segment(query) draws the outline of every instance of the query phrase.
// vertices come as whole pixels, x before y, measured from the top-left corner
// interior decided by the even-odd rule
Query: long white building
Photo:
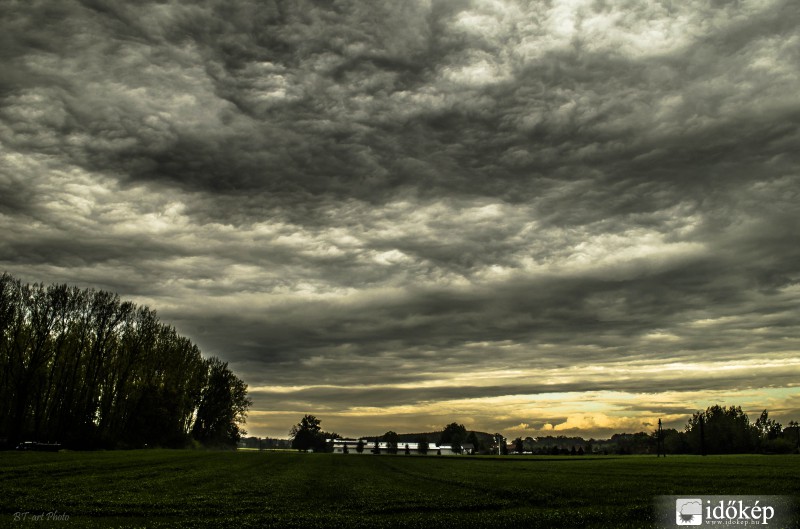
[[[333,439],[333,452],[340,454],[346,453],[353,454],[359,454],[357,450],[359,442],[363,443],[363,449],[362,454],[374,454],[376,442],[366,439]],[[448,444],[437,445],[436,443],[427,443],[428,446],[427,455],[460,455],[453,451],[452,445]],[[397,454],[406,454],[406,447],[411,455],[420,455],[419,447],[419,443],[415,442],[399,442],[397,445]],[[390,446],[388,442],[380,441],[377,443],[380,454],[388,454]],[[474,451],[474,446],[468,443],[462,444],[462,455],[471,455]]]

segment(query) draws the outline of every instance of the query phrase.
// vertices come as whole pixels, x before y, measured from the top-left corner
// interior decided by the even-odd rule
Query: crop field
[[[800,456],[671,456],[663,460],[652,457],[459,457],[314,454],[248,451],[230,452],[149,450],[144,451],[32,453],[0,452],[0,527],[194,527],[225,528],[270,527],[437,527],[616,528],[653,527],[655,495],[788,495],[800,498]]]

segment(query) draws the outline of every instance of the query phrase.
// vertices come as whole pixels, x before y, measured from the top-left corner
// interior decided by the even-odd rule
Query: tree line
[[[669,453],[721,454],[730,453],[790,453],[800,451],[800,428],[797,421],[790,421],[786,427],[770,417],[766,408],[753,423],[739,406],[725,407],[714,405],[701,412],[694,413],[682,432],[670,429],[662,433],[664,448]]]
[[[767,453],[791,453],[800,451],[800,430],[796,421],[790,421],[786,427],[771,418],[765,409],[753,423],[739,406],[724,406],[714,405],[692,415],[682,431],[670,428],[659,431],[615,434],[606,440],[584,440],[578,437],[517,438],[513,442],[512,452],[521,453],[557,455],[608,454],[702,454]]]
[[[509,444],[501,434],[467,431],[463,425],[454,422],[444,427],[442,431],[423,434],[398,434],[391,430],[381,436],[367,437],[367,441],[360,440],[356,448],[359,454],[366,450],[380,454],[379,441],[386,443],[385,452],[395,454],[403,450],[403,443],[413,442],[419,444],[418,453],[426,453],[429,442],[452,447],[453,452],[460,453],[463,445],[470,444],[476,454],[584,455],[589,454],[704,454],[761,453],[800,453],[800,424],[791,420],[786,427],[770,417],[765,409],[753,423],[739,406],[726,407],[715,405],[693,414],[682,431],[667,429],[646,432],[613,434],[609,439],[601,440],[562,436],[516,438]],[[290,432],[292,448],[300,450],[332,451],[331,440],[340,438],[339,434],[323,432],[320,419],[307,414]]]
[[[5,273],[0,277],[0,445],[12,447],[22,440],[57,442],[68,448],[131,448],[148,446],[181,447],[196,443],[211,446],[235,445],[244,432],[242,425],[251,402],[247,396],[247,386],[218,357],[204,358],[197,346],[170,326],[160,322],[154,310],[119,299],[118,295],[105,291],[60,285],[26,284]]]

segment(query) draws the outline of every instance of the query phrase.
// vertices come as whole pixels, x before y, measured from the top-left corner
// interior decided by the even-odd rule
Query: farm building
[[[333,447],[333,452],[340,454],[347,453],[358,454],[357,449],[360,441],[363,447],[362,454],[371,454],[375,453],[376,443],[374,440],[362,439],[332,439]],[[427,455],[459,455],[453,449],[452,445],[448,444],[437,445],[436,443],[428,443]],[[414,442],[398,442],[396,449],[397,454],[402,454],[406,453],[406,446],[411,454],[420,454],[419,447],[420,443]],[[377,446],[379,453],[384,454],[389,453],[390,445],[388,442],[378,441]],[[466,443],[462,445],[462,454],[468,455],[474,453],[474,445]]]

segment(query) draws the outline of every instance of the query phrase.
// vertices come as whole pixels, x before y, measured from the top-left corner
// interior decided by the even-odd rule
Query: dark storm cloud
[[[280,193],[283,202],[309,194],[381,200],[398,187],[420,187],[426,193],[462,193],[524,201],[546,194],[553,199],[542,207],[553,223],[584,223],[611,217],[662,210],[719,184],[747,178],[749,165],[783,152],[789,167],[796,156],[768,143],[796,126],[797,115],[780,119],[722,114],[720,107],[736,96],[737,69],[743,68],[760,39],[793,34],[791,4],[734,26],[666,56],[637,58],[593,49],[576,41],[522,64],[511,60],[505,76],[487,86],[460,84],[446,77],[483,54],[491,59],[499,54],[498,43],[454,29],[453,21],[469,5],[373,4],[235,3],[228,7],[209,3],[186,8],[166,4],[139,7],[87,2],[35,8],[17,7],[8,25],[13,33],[41,43],[29,48],[19,46],[14,61],[40,77],[55,116],[39,121],[39,131],[19,131],[34,126],[22,111],[9,139],[23,148],[66,152],[70,160],[93,171],[110,172],[126,178],[173,182],[190,189],[224,193],[261,192]],[[177,99],[163,96],[163,91],[195,99],[186,109],[197,114],[208,100],[207,116],[187,124],[178,116],[154,116],[154,111],[171,111]],[[659,125],[663,133],[640,134],[652,121],[652,108],[671,95],[683,96],[672,117]],[[47,56],[59,53],[81,57],[54,73]],[[733,174],[721,174],[714,162],[725,155],[727,167],[742,167]],[[519,30],[503,36],[507,46],[523,38]],[[563,181],[577,186],[565,195],[559,192]]]
[[[185,7],[158,5],[140,8],[87,1],[84,5],[66,4],[55,10],[48,7],[18,5],[6,25],[13,34],[35,40],[43,24],[53,31],[52,39],[11,59],[41,79],[38,85],[55,114],[31,123],[25,99],[10,87],[7,141],[20,148],[63,152],[73,162],[93,171],[110,172],[128,178],[173,182],[189,188],[221,192],[244,190],[291,191],[305,190],[311,193],[352,194],[370,186],[352,185],[366,180],[381,189],[387,147],[378,145],[376,155],[365,138],[375,133],[376,125],[360,123],[348,115],[348,100],[366,88],[355,82],[346,88],[336,81],[351,64],[377,60],[391,71],[393,57],[400,61],[417,46],[412,35],[384,39],[387,49],[374,46],[381,29],[364,25],[374,19],[390,25],[412,8],[372,5],[378,14],[355,7],[344,15],[298,4],[240,3],[228,8],[216,5]],[[184,128],[173,112],[175,103],[187,105],[189,111],[209,113]],[[331,42],[357,48],[355,52],[330,47]],[[65,64],[52,65],[56,53],[63,53]],[[57,75],[61,86],[54,87],[48,80]],[[205,100],[213,100],[213,108],[202,109]],[[53,28],[55,18],[67,21]]]
[[[645,378],[620,379],[621,362],[655,365],[703,360],[709,369],[727,362],[783,361],[797,351],[798,215],[800,116],[800,9],[795,2],[630,2],[625,9],[601,2],[562,3],[486,2],[203,1],[185,5],[163,2],[5,2],[0,9],[0,230],[0,266],[30,281],[60,281],[107,288],[149,304],[209,353],[221,353],[255,386],[286,386],[285,400],[348,407],[349,398],[380,403],[495,398],[521,393],[622,390],[641,395]],[[455,374],[519,368],[555,378],[528,383],[512,380],[469,388],[445,382]],[[606,378],[558,383],[552,369],[614,364]],[[742,374],[722,370],[705,389],[766,387]],[[667,377],[653,380],[652,391],[700,391],[702,380]],[[304,389],[310,368],[319,384],[337,389]],[[420,385],[402,390],[358,388],[362,385]],[[777,374],[774,384],[792,385]]]
[[[557,368],[578,364],[594,364],[626,358],[657,363],[667,356],[674,360],[691,360],[700,352],[706,361],[748,359],[758,350],[784,355],[796,349],[797,332],[793,322],[798,313],[794,297],[755,289],[745,270],[730,269],[721,274],[719,258],[692,259],[657,273],[631,272],[639,277],[564,279],[552,277],[533,282],[514,281],[497,288],[423,291],[410,287],[401,294],[389,292],[350,304],[343,301],[289,304],[267,312],[255,322],[219,313],[210,317],[221,322],[225,332],[219,335],[208,334],[202,338],[215,348],[231,347],[231,332],[243,342],[236,344],[241,361],[262,362],[281,371],[281,385],[306,384],[310,359],[316,359],[318,383],[379,383],[398,376],[410,381],[424,382],[439,372],[470,372],[475,366],[496,365],[527,368]],[[729,318],[729,322],[714,323],[714,333],[694,323],[709,318]],[[661,344],[649,341],[652,334],[674,335],[675,341]],[[675,381],[651,381],[651,387],[675,388]],[[254,374],[253,384],[268,384],[269,370],[263,379]],[[558,348],[548,353],[539,344],[554,344]],[[736,377],[721,383],[740,388]],[[507,341],[520,346],[512,349],[502,346]],[[478,343],[489,344],[475,349],[468,346]],[[722,266],[733,266],[733,258]],[[596,387],[586,382],[585,389]],[[623,384],[613,379],[609,384]]]

